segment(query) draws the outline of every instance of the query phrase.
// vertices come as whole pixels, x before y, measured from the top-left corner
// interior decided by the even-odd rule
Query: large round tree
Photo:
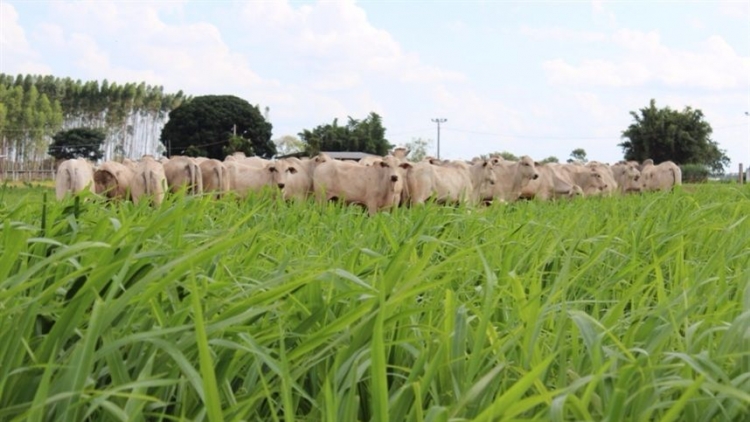
[[[623,149],[625,159],[641,161],[650,158],[656,163],[670,160],[680,165],[687,164],[697,164],[709,167],[715,174],[721,174],[730,161],[723,150],[719,149],[718,144],[711,139],[712,129],[709,123],[705,119],[701,110],[687,107],[682,111],[674,110],[668,107],[658,109],[653,98],[648,107],[640,109],[640,113],[630,112],[634,120],[627,129],[622,132],[622,138],[628,139],[619,144]]]
[[[275,144],[271,141],[272,125],[267,122],[257,107],[238,97],[229,95],[209,95],[196,97],[170,112],[168,121],[162,131],[160,140],[164,144],[168,156],[177,155],[204,156],[211,158],[222,159],[227,155],[237,151],[244,152],[247,156],[254,155],[270,159],[276,152]]]
[[[100,129],[82,127],[61,131],[57,133],[52,137],[53,141],[48,148],[48,154],[53,157],[58,161],[76,158],[83,158],[95,161],[101,159],[103,155],[102,146],[106,136],[105,132]]]

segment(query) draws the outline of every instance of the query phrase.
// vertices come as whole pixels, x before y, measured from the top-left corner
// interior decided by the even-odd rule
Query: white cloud
[[[740,19],[747,21],[750,17],[750,2],[738,0],[720,0],[719,3],[719,9],[722,14],[733,18]]]
[[[547,27],[532,27],[525,25],[521,25],[520,30],[521,34],[534,39],[546,41],[553,40],[563,42],[602,42],[608,39],[607,34],[597,31],[574,30],[574,29],[557,26]]]
[[[29,47],[24,31],[18,22],[18,14],[15,9],[11,4],[4,2],[0,4],[0,45],[4,52],[12,52],[27,51]]]
[[[39,54],[31,48],[23,28],[18,21],[18,14],[15,8],[10,4],[6,2],[0,2],[0,72],[7,72],[12,62],[13,64],[12,72],[17,73],[30,73],[34,74],[45,73],[49,73],[50,69],[40,61]]]
[[[683,87],[709,89],[726,89],[748,87],[748,76],[750,72],[750,57],[741,57],[723,38],[713,35],[691,50],[670,49],[662,43],[658,31],[644,32],[624,29],[615,32],[612,38],[615,46],[621,56],[614,60],[594,59],[583,60],[578,66],[561,59],[546,60],[543,65],[549,80],[554,84],[595,85],[619,87],[643,85],[647,83],[656,82],[672,87]]]
[[[612,11],[605,9],[605,2],[602,0],[592,0],[592,18],[595,23],[601,26],[612,28],[617,27],[617,20],[615,15]]]
[[[701,30],[699,29],[704,29],[707,27],[706,26],[705,22],[701,19],[696,17],[691,17],[686,20],[687,25],[694,29]]]
[[[351,1],[319,2],[312,6],[293,7],[285,1],[279,2],[249,2],[244,9],[244,20],[248,22],[250,37],[262,36],[282,45],[289,51],[289,55],[313,64],[313,69],[323,73],[338,72],[372,73],[405,82],[433,83],[448,81],[464,81],[465,76],[457,72],[437,68],[423,63],[416,54],[404,52],[399,43],[386,31],[375,27],[370,23],[364,10]],[[345,88],[349,86],[354,78],[347,78],[342,81]],[[325,89],[333,88],[327,83],[321,83]]]
[[[549,81],[553,84],[563,84],[578,85],[624,87],[640,85],[649,81],[651,73],[645,65],[632,62],[615,63],[607,60],[591,59],[584,60],[579,66],[570,65],[560,58],[543,62],[543,68],[547,73]]]

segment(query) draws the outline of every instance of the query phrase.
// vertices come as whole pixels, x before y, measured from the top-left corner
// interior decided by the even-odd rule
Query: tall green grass
[[[385,212],[369,218],[359,207],[280,202],[270,197],[254,197],[244,201],[175,196],[158,209],[126,203],[108,204],[92,196],[60,203],[43,199],[43,190],[0,190],[0,420],[166,420],[324,420],[341,421],[554,420],[627,420],[700,421],[741,420],[750,417],[750,269],[750,191],[734,186],[709,186],[689,191],[547,203],[529,202],[475,209],[431,206]]]

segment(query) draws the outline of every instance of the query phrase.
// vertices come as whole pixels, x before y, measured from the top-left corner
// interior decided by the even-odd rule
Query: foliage
[[[162,131],[160,140],[167,149],[167,155],[199,154],[211,158],[222,159],[231,152],[240,151],[270,159],[276,152],[276,147],[271,140],[272,126],[263,116],[257,106],[253,106],[243,99],[230,95],[208,95],[196,97],[169,113],[169,120]]]
[[[0,261],[0,337],[0,367],[0,420],[386,420],[521,420],[744,420],[750,406],[750,350],[747,346],[750,251],[750,219],[740,218],[750,206],[750,190],[734,186],[698,186],[692,194],[685,191],[553,203],[527,202],[473,210],[429,205],[367,217],[360,209],[333,204],[283,203],[267,197],[214,201],[206,197],[173,196],[159,209],[125,203],[106,206],[97,198],[42,205],[41,191],[0,190],[2,252]]]
[[[649,158],[653,159],[655,163],[671,160],[677,164],[702,164],[708,166],[714,174],[722,174],[730,162],[724,150],[719,149],[718,144],[710,139],[712,131],[711,125],[705,120],[702,111],[688,106],[681,112],[668,107],[662,108],[656,108],[655,99],[651,99],[649,106],[640,110],[640,114],[632,111],[630,113],[634,120],[627,129],[622,132],[622,137],[628,139],[618,145],[623,148],[625,160],[635,160],[641,162]]]
[[[495,157],[500,157],[508,161],[518,161],[519,157],[512,153],[507,151],[503,151],[501,152],[493,152],[488,154],[484,154],[480,155],[481,160],[482,159],[487,159]]]
[[[553,156],[548,156],[550,157],[544,158],[544,159],[539,161],[539,163],[543,164],[550,163],[559,163],[559,159],[557,157]]]
[[[682,179],[683,183],[702,183],[707,181],[710,174],[710,170],[704,165],[698,164],[684,164],[680,166],[682,174]]]
[[[0,143],[0,151],[9,152],[11,161],[42,161],[47,148],[48,138],[62,127],[63,115],[59,101],[55,99],[51,100],[45,92],[40,93],[35,85],[31,85],[26,88],[24,84],[18,85],[11,84],[4,75],[0,73]]]
[[[492,152],[494,153],[480,155],[480,158],[485,159],[496,157],[501,157],[507,161],[517,161],[521,158],[510,152],[506,151],[500,152]],[[537,162],[541,163],[558,163],[559,159],[554,156],[550,156],[541,160]]]
[[[322,151],[341,151],[364,152],[377,155],[387,155],[389,150],[394,147],[385,138],[385,129],[382,125],[382,119],[376,112],[372,112],[364,119],[359,121],[349,116],[347,126],[338,126],[338,119],[334,119],[333,123],[315,127],[312,131],[306,129],[299,133],[300,138],[305,144],[305,151],[310,155],[314,155]]]
[[[222,148],[222,152],[224,157],[231,155],[236,152],[242,152],[248,157],[255,155],[251,141],[240,136],[236,135],[231,135],[226,145]]]
[[[405,143],[404,145],[410,152],[408,156],[408,160],[414,162],[418,162],[423,160],[427,155],[427,151],[431,144],[433,140],[421,138],[414,138],[409,142]]]
[[[45,75],[13,75],[0,74],[0,138],[3,142],[2,148],[9,150],[12,161],[40,161],[46,152],[51,136],[62,129],[81,127],[101,128],[106,134],[104,145],[104,159],[111,159],[118,155],[136,158],[145,153],[154,153],[148,147],[148,140],[156,137],[169,111],[181,104],[186,99],[181,90],[175,94],[164,93],[163,87],[148,85],[144,82],[120,84],[107,81],[84,81]]]
[[[63,160],[75,158],[85,158],[92,161],[97,161],[103,157],[102,146],[106,135],[104,131],[100,129],[84,128],[76,128],[59,132],[53,136],[53,142],[49,147],[48,154],[58,160]]]
[[[582,148],[577,148],[572,151],[570,155],[570,159],[566,161],[571,162],[578,161],[584,163],[588,162],[587,157],[586,151]]]
[[[300,152],[303,152],[305,148],[305,144],[298,137],[291,135],[285,135],[280,138],[274,140],[276,147],[278,156],[283,156]]]

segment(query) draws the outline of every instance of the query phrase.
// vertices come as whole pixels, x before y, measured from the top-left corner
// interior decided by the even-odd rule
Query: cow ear
[[[412,168],[412,165],[410,163],[406,162],[402,163],[398,166],[405,169]]]

